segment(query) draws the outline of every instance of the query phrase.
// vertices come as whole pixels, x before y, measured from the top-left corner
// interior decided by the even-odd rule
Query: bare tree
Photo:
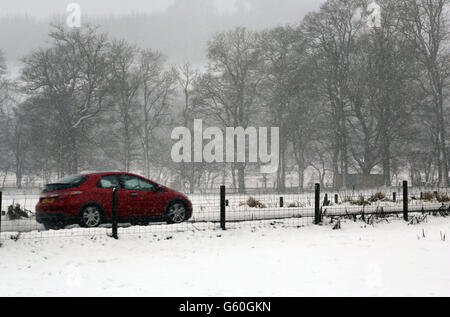
[[[424,76],[419,76],[420,86],[428,97],[428,101],[431,106],[427,108],[434,114],[433,125],[438,155],[439,182],[441,186],[448,186],[449,182],[448,177],[449,168],[447,159],[445,109],[444,104],[445,96],[444,92],[450,75],[449,26],[449,0],[402,0],[398,2],[401,12],[402,23],[404,33],[414,48],[416,58],[425,71]]]
[[[176,74],[172,71],[168,71],[164,70],[164,65],[165,59],[161,54],[147,50],[140,53],[139,64],[139,72],[141,80],[141,84],[138,93],[139,119],[136,120],[137,125],[136,130],[138,134],[143,154],[144,168],[144,172],[147,177],[150,177],[151,166],[156,163],[154,160],[156,152],[155,133],[157,129],[165,125],[171,110],[171,99],[174,93],[174,87],[176,79]]]
[[[194,84],[198,79],[200,75],[197,69],[195,71],[190,63],[185,63],[177,69],[178,79],[178,83],[182,90],[183,100],[182,120],[185,127],[191,127],[194,119],[191,113],[192,109],[191,100],[193,97]],[[188,165],[184,162],[181,163],[180,170],[181,179],[184,188],[186,181],[189,183],[189,192],[193,195],[196,183],[203,171],[203,166],[199,166],[199,164],[193,161]]]
[[[356,49],[352,55],[350,71],[349,90],[350,112],[348,120],[348,124],[351,130],[351,152],[358,168],[364,175],[369,175],[374,168],[381,164],[383,168],[385,179],[385,185],[390,186],[391,182],[390,171],[390,162],[392,158],[392,145],[399,140],[400,132],[410,119],[409,115],[418,96],[415,92],[413,80],[414,74],[412,70],[415,64],[409,48],[403,36],[395,27],[398,23],[393,2],[389,0],[383,2],[383,17],[381,27],[369,29],[358,38]]]
[[[115,104],[113,108],[118,110],[117,121],[121,123],[120,132],[120,159],[123,171],[129,172],[134,158],[133,147],[135,140],[133,130],[133,124],[137,107],[136,99],[138,90],[142,83],[138,68],[136,61],[138,51],[135,47],[128,44],[124,41],[116,41],[111,44],[109,55],[111,71],[111,94]]]
[[[6,90],[8,82],[7,77],[6,79],[7,71],[6,62],[4,58],[2,50],[0,48],[0,104],[3,104],[4,100],[5,100],[7,95]]]
[[[17,106],[17,88],[14,82],[9,79],[6,64],[1,51],[0,52],[0,151],[2,158],[0,165],[0,170],[3,176],[4,181],[11,170],[16,174],[16,188],[22,188],[22,180],[26,164],[26,155],[29,145],[29,138],[27,134],[29,127],[25,121],[26,115],[22,110],[22,108]]]
[[[16,187],[20,189],[23,183],[23,179],[26,169],[32,164],[27,164],[26,165],[31,148],[30,140],[31,141],[30,133],[31,125],[23,107],[17,107],[13,109],[6,126],[7,130],[6,134],[7,138],[6,143],[13,156],[14,168],[14,172],[16,176]]]
[[[92,119],[101,112],[105,104],[105,96],[107,92],[110,78],[108,71],[106,53],[108,48],[106,35],[98,33],[96,28],[88,26],[82,29],[68,31],[62,26],[55,26],[50,35],[52,42],[50,48],[37,50],[24,59],[25,66],[22,72],[22,80],[25,84],[25,91],[30,96],[45,96],[48,104],[49,121],[55,124],[54,136],[57,141],[57,147],[59,152],[58,165],[58,172],[59,176],[69,173],[78,173],[81,154],[80,143],[81,135],[89,128],[89,124],[93,124]]]
[[[286,176],[288,161],[287,154],[290,136],[293,127],[299,127],[303,122],[299,116],[303,114],[299,112],[292,113],[293,104],[297,102],[299,99],[294,100],[298,95],[299,66],[302,55],[298,52],[302,43],[302,38],[298,31],[291,27],[278,27],[273,29],[263,32],[260,41],[263,62],[261,66],[261,76],[263,79],[261,86],[262,96],[261,101],[264,105],[269,116],[271,126],[280,127],[280,162],[277,174],[277,186],[279,192],[285,192],[286,188]],[[301,162],[301,155],[295,150],[297,164]],[[299,168],[303,174],[304,167],[303,164],[299,164]],[[298,150],[297,143],[296,141],[293,146]]]
[[[450,68],[449,0],[376,0],[381,7],[381,24],[371,28],[367,23],[369,0],[326,0],[319,10],[308,15],[299,26],[276,27],[258,33],[239,28],[217,34],[207,44],[208,63],[201,74],[188,63],[176,68],[169,68],[163,55],[151,50],[143,50],[124,41],[109,41],[108,36],[91,26],[70,30],[62,26],[53,26],[48,46],[34,51],[25,58],[20,80],[12,83],[0,51],[0,178],[15,172],[18,187],[37,176],[49,180],[54,170],[59,177],[84,170],[114,169],[139,170],[149,178],[178,185],[193,193],[197,187],[213,187],[221,177],[224,184],[230,173],[234,187],[245,192],[247,175],[255,175],[258,164],[236,162],[225,164],[186,163],[176,164],[169,160],[171,127],[176,124],[191,127],[195,118],[204,120],[205,124],[223,127],[280,126],[280,162],[274,185],[281,192],[286,189],[286,180],[290,173],[298,172],[299,188],[303,187],[309,171],[324,185],[332,178],[335,187],[349,187],[348,174],[355,171],[365,175],[382,170],[386,187],[407,173],[415,184],[438,182],[442,186],[447,186],[450,157],[447,136],[450,114],[448,101]],[[267,186],[268,176],[264,174],[263,181]]]
[[[13,163],[12,156],[8,145],[10,141],[9,138],[9,128],[10,120],[12,120],[12,110],[9,103],[10,99],[10,83],[7,77],[7,70],[5,61],[1,49],[0,51],[0,154],[2,158],[0,161],[0,170],[2,178],[2,184],[4,184],[9,172],[11,171]]]
[[[333,149],[333,170],[335,187],[342,186],[347,187],[346,179],[349,171],[349,136],[348,127],[349,95],[348,90],[351,60],[351,55],[355,48],[356,40],[364,23],[362,17],[357,16],[358,9],[366,7],[366,1],[350,0],[328,0],[321,8],[319,12],[308,15],[305,19],[303,25],[304,33],[309,39],[311,53],[316,56],[312,61],[316,67],[315,71],[322,76],[321,94],[329,100],[329,115],[334,134]],[[342,184],[337,184],[339,172],[342,176]]]
[[[261,61],[261,54],[258,45],[258,34],[242,28],[238,28],[233,31],[217,34],[209,44],[208,49],[209,66],[208,73],[201,77],[196,86],[196,97],[194,105],[196,112],[205,116],[209,120],[225,127],[241,127],[245,129],[249,126],[253,119],[257,118],[257,88],[261,80],[258,74],[258,68]],[[231,171],[235,186],[235,170],[238,170],[238,187],[240,192],[245,192],[245,163],[233,163]]]

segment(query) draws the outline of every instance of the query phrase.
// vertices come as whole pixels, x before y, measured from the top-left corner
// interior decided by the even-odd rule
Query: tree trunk
[[[440,166],[440,173],[441,177],[439,186],[444,187],[448,187],[449,182],[448,175],[449,170],[448,167],[447,155],[446,144],[446,138],[444,118],[443,119],[444,114],[442,108],[442,104],[439,109],[438,122],[438,146]]]
[[[236,164],[234,163],[232,163],[231,166],[232,179],[232,183],[233,189],[237,189],[236,178]]]
[[[239,193],[243,194],[244,193],[246,192],[245,179],[245,164],[239,163],[238,166],[238,177]]]
[[[298,169],[299,186],[299,191],[303,191],[304,187],[304,168],[303,168],[299,166]]]
[[[190,194],[194,194],[195,192],[195,164],[193,161],[191,164],[191,173],[189,182],[190,190]]]
[[[280,157],[279,168],[277,174],[277,182],[278,192],[283,194],[286,190],[286,151],[287,143],[283,140],[280,145]]]
[[[341,137],[342,141],[341,148],[341,164],[342,184],[342,188],[346,190],[348,186],[347,182],[348,170],[348,142],[347,133],[345,125],[345,119],[343,116],[341,131]]]
[[[71,150],[72,154],[72,158],[70,174],[74,175],[78,174],[79,166],[79,153],[77,145],[77,142],[76,131],[72,131],[72,148]]]
[[[16,186],[18,189],[22,189],[22,178],[23,180],[22,170],[21,166],[19,166],[18,165],[16,172]],[[19,164],[20,165],[20,162]]]
[[[333,186],[335,189],[339,189],[342,185],[341,182],[337,181],[339,180],[339,169],[338,165],[339,155],[339,150],[337,146],[335,146],[333,150],[333,159],[332,163],[333,169]]]
[[[384,185],[388,187],[392,186],[391,185],[391,168],[390,159],[391,153],[390,148],[390,144],[388,136],[385,134],[383,137],[382,161],[384,178]]]

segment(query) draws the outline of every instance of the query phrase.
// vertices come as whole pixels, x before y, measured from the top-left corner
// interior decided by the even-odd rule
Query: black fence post
[[[321,220],[320,203],[320,184],[316,184],[315,187],[315,224],[318,225],[320,224],[322,219]]]
[[[221,186],[220,191],[220,220],[221,228],[222,230],[226,230],[226,188],[225,186]]]
[[[282,197],[280,197],[280,208],[284,208],[284,198]]]
[[[397,200],[397,193],[395,192],[393,192],[393,202],[396,202]]]
[[[409,182],[405,181],[403,183],[403,212],[404,220],[407,221],[409,220],[408,213],[408,183]]]
[[[328,195],[326,192],[324,199],[323,206],[325,206],[325,207],[330,205],[330,203],[328,199]]]
[[[112,236],[114,239],[118,239],[118,188],[114,188],[113,190],[113,194],[112,201],[113,202],[112,207]]]
[[[339,195],[337,194],[335,194],[335,203],[336,205],[339,204]]]

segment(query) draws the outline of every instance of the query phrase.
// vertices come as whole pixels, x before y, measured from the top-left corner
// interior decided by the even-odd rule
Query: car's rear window
[[[61,190],[73,188],[77,187],[84,183],[88,178],[88,176],[84,175],[74,175],[76,176],[71,176],[60,179],[53,183],[45,185],[44,190],[46,191]]]

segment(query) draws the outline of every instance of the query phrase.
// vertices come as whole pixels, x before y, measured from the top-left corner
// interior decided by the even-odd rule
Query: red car
[[[133,224],[147,224],[152,221],[165,221],[170,224],[177,224],[189,220],[192,216],[192,205],[190,201],[185,195],[137,175],[126,173],[94,173],[67,177],[45,186],[36,209],[37,221],[44,225],[46,229],[60,229],[72,224],[78,224],[83,227],[92,228],[111,221],[112,217],[112,205],[113,189],[118,187],[118,212],[119,222],[129,222]]]

